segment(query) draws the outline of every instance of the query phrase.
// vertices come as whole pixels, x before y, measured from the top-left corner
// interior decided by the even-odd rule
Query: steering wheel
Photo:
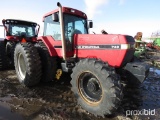
[[[16,35],[17,33],[12,32],[12,35]]]
[[[12,35],[20,35],[22,33],[20,31],[16,31],[16,33],[14,32],[12,32]]]
[[[73,29],[73,27],[72,26],[68,26],[67,30],[67,34],[71,33]]]

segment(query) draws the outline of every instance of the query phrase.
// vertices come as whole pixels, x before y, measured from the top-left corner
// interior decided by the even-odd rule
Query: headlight
[[[134,49],[135,47],[135,45],[133,44],[121,44],[121,49]]]

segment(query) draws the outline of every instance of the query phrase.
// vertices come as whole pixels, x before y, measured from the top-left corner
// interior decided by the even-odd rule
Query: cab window
[[[52,20],[52,16],[50,15],[51,16],[47,16],[44,21],[44,36],[50,35],[51,36],[56,40],[61,40],[61,34],[60,27],[60,23],[59,22],[55,22]]]

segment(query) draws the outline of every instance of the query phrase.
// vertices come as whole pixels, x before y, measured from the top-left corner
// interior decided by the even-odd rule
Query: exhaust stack
[[[59,6],[59,17],[61,30],[61,34],[62,44],[62,49],[63,59],[66,60],[67,59],[66,56],[66,44],[64,30],[64,24],[63,19],[62,6],[58,1],[57,3],[58,8]]]

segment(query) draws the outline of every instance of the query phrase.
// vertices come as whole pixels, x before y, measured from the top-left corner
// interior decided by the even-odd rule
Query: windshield
[[[33,26],[24,25],[18,24],[11,25],[13,24],[9,25],[9,34],[14,36],[18,36],[25,35],[27,37],[32,37],[36,35],[36,28]]]
[[[88,34],[87,21],[86,19],[76,16],[68,14],[64,14],[64,23],[65,27],[64,25],[65,33],[65,37],[71,38],[70,37],[74,34]]]
[[[67,14],[64,14],[64,28],[65,36],[66,40],[68,40],[72,41],[72,38],[74,34],[88,34],[87,21],[86,19],[76,16]],[[58,22],[53,21],[51,14],[50,16],[45,17],[44,24],[44,36],[49,35],[50,35],[56,40],[61,40],[61,33],[60,24],[59,20]]]

